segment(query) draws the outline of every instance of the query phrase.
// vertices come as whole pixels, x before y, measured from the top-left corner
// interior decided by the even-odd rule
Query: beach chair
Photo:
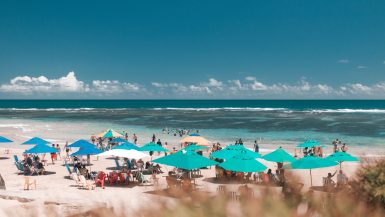
[[[79,178],[79,183],[81,188],[89,190],[94,190],[95,188],[95,184],[93,182],[87,181],[83,175],[80,175]]]
[[[137,180],[141,183],[139,184],[142,185],[150,183],[148,179],[143,175],[144,174],[140,172],[139,175],[139,179]]]
[[[151,176],[151,179],[154,185],[157,186],[159,185],[159,179],[155,173],[154,172]]]
[[[110,173],[108,177],[108,181],[110,185],[115,184],[117,183],[119,176],[117,172],[114,171]]]
[[[69,165],[66,163],[65,162],[65,166],[66,168],[69,173],[70,176],[72,173],[72,172]]]
[[[72,173],[70,176],[71,179],[75,181],[75,186],[79,187],[80,186],[79,177],[76,173]]]
[[[24,172],[24,168],[23,165],[19,162],[15,162],[15,164],[19,172],[24,174],[25,170]]]
[[[126,161],[127,169],[130,169],[128,170],[132,169],[132,165],[130,161],[130,160],[127,159]]]
[[[27,176],[25,176],[24,179],[24,190],[30,190],[31,188],[32,185],[36,191],[36,180]]]
[[[116,166],[117,170],[121,170],[121,167],[118,159],[115,159]]]
[[[103,189],[105,188],[104,183],[105,185],[105,180],[107,176],[104,172],[100,171],[97,176],[95,180],[95,185],[100,184]]]
[[[12,156],[14,157],[15,162],[19,162],[18,156],[16,155]]]

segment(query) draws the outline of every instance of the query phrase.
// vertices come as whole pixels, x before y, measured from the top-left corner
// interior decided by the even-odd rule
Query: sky
[[[196,0],[170,1],[71,1],[7,1],[0,2],[0,98],[7,99],[35,98],[48,99],[62,98],[71,99],[104,98],[125,99],[149,98],[186,99],[350,99],[358,98],[373,99],[385,99],[385,0],[365,0],[312,0],[231,1],[221,0],[202,1]]]

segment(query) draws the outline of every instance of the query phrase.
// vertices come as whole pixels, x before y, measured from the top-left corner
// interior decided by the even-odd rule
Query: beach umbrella
[[[184,138],[179,142],[183,143],[187,143],[189,144],[191,143],[202,146],[210,146],[210,142],[206,139],[198,134],[190,134],[190,135]]]
[[[103,132],[95,136],[99,138],[99,137],[108,138],[121,137],[125,136],[124,135],[112,129],[110,129],[108,130]]]
[[[123,149],[112,149],[112,150],[101,153],[96,156],[109,157],[107,156],[121,157],[131,159],[139,159],[150,156],[144,153],[133,149],[129,150]]]
[[[166,149],[159,145],[155,143],[151,143],[153,142],[146,144],[138,149],[141,151],[151,151],[156,152],[154,151],[163,152],[168,152],[170,151]]]
[[[0,136],[0,143],[9,143],[13,142],[13,141],[6,138],[2,136]]]
[[[47,145],[45,144],[49,144],[51,143],[41,138],[37,137],[34,137],[28,140],[21,144],[24,145],[36,145],[43,144]]]
[[[70,156],[74,156],[89,155],[96,155],[104,152],[100,150],[95,147],[89,146],[86,147],[81,147],[78,151],[71,154]]]
[[[255,152],[252,151],[246,148],[242,145],[230,145],[225,148],[221,150],[213,152],[210,156],[214,158],[223,159],[229,159],[233,157],[243,153],[245,155],[252,158],[260,158],[261,156],[259,153]]]
[[[297,160],[291,155],[283,149],[281,148],[279,148],[274,151],[267,154],[262,157],[265,160],[273,162],[281,163],[288,162],[293,162]]]
[[[116,137],[118,138],[113,139],[110,141],[108,142],[111,143],[123,143],[128,142],[126,140],[120,137]]]
[[[95,145],[86,140],[80,139],[82,140],[78,140],[73,143],[67,146],[70,148],[80,148],[95,147]]]
[[[208,149],[210,147],[205,146],[201,146],[194,144],[190,144],[192,145],[189,145],[182,149],[182,150],[191,151],[195,151],[204,149]]]
[[[133,150],[137,150],[138,152],[140,148],[137,146],[131,143],[126,141],[126,142],[120,145],[116,146],[112,148],[113,150],[116,149]]]
[[[181,150],[173,154],[153,160],[151,161],[153,162],[166,165],[171,166],[182,169],[191,170],[218,164],[218,162],[211,160],[196,153],[191,151]]]
[[[358,162],[359,160],[359,158],[351,155],[345,152],[336,152],[332,154],[325,158],[326,159],[333,161],[335,161],[339,162],[340,166],[340,170],[342,167],[342,162],[346,161],[351,162]]]
[[[51,153],[55,153],[59,152],[58,150],[45,144],[40,144],[33,147],[34,148],[29,149],[24,152],[26,154],[38,154]]]
[[[327,146],[323,145],[319,142],[315,140],[308,140],[304,142],[298,145],[297,144],[297,148],[308,148],[317,147],[322,146],[320,147],[325,147]]]
[[[338,165],[338,163],[334,161],[328,160],[328,159],[311,156],[307,156],[295,161],[290,164],[284,166],[284,168],[291,169],[309,169],[310,171],[311,187],[312,185],[312,175],[311,170],[313,169],[329,167]]]
[[[228,170],[238,172],[261,172],[268,168],[267,167],[261,163],[259,162],[254,158],[247,156],[247,154],[241,154],[231,158],[220,164],[218,165],[226,170]]]

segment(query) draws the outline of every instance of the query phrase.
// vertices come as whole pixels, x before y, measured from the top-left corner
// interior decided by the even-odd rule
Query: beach
[[[57,160],[54,165],[50,163],[49,154],[45,155],[49,163],[46,167],[47,175],[31,176],[38,182],[35,190],[23,190],[24,184],[24,175],[19,175],[12,155],[17,155],[21,160],[23,151],[33,146],[20,145],[25,141],[35,136],[39,136],[55,144],[59,144],[62,149],[61,156],[66,155],[63,149],[66,142],[70,144],[79,139],[90,140],[91,136],[111,128],[128,133],[130,143],[134,132],[138,137],[138,146],[142,146],[150,141],[153,134],[164,143],[167,142],[169,151],[173,148],[180,149],[180,141],[183,137],[173,135],[172,130],[178,126],[199,133],[213,143],[219,142],[223,147],[232,144],[239,138],[243,139],[245,147],[252,149],[254,140],[258,140],[261,154],[265,154],[281,147],[293,155],[302,156],[301,150],[295,147],[308,138],[316,139],[325,145],[324,152],[325,157],[333,152],[332,140],[339,138],[348,144],[348,152],[363,159],[375,159],[385,155],[385,150],[382,144],[383,139],[375,133],[382,130],[382,125],[375,129],[368,127],[368,137],[358,128],[357,135],[353,135],[353,129],[346,129],[337,134],[327,129],[321,130],[325,118],[329,122],[344,118],[344,120],[354,117],[370,119],[378,121],[381,114],[371,112],[354,114],[337,112],[305,113],[301,116],[309,116],[302,122],[309,126],[308,121],[313,120],[314,126],[306,132],[302,128],[294,130],[292,125],[295,111],[291,112],[279,109],[259,109],[255,111],[236,109],[216,109],[212,110],[204,109],[102,109],[61,109],[46,108],[42,109],[1,109],[0,126],[1,135],[10,139],[14,142],[1,144],[1,153],[0,157],[1,173],[6,185],[6,190],[0,190],[0,199],[1,203],[0,216],[11,216],[30,215],[34,211],[39,216],[49,216],[48,211],[53,210],[64,216],[93,209],[95,207],[107,207],[128,215],[135,210],[145,209],[147,204],[156,201],[166,201],[171,204],[178,199],[157,195],[153,191],[167,188],[166,178],[167,174],[173,167],[160,165],[164,173],[159,174],[159,186],[140,186],[135,184],[122,186],[108,186],[104,189],[98,187],[94,190],[85,190],[76,188],[74,180],[69,179],[69,174],[63,164],[63,160]],[[202,169],[202,177],[196,179],[197,183],[203,191],[215,195],[220,184],[215,182],[215,168]],[[91,156],[91,166],[87,168],[91,171],[113,172],[115,165],[114,159]],[[324,168],[312,170],[313,186],[322,186],[322,178],[338,170],[339,166]],[[304,185],[303,192],[310,188],[310,177],[309,170],[291,170]],[[353,178],[354,174],[360,163],[352,162],[343,162],[343,170],[348,178]],[[275,172],[277,164],[260,159],[259,161]],[[261,131],[265,123],[260,124],[263,119],[278,128]],[[216,126],[209,118],[217,119],[228,117]],[[261,191],[266,186],[250,185],[257,192]],[[237,189],[242,184],[229,184],[230,188]],[[289,115],[286,122],[280,118],[285,115]],[[155,153],[153,159],[163,156]],[[150,157],[145,157],[143,161],[151,161]],[[163,132],[167,126],[170,133]],[[208,156],[210,152],[204,151],[204,156]],[[290,130],[283,130],[285,125]],[[9,153],[4,152],[9,149]]]

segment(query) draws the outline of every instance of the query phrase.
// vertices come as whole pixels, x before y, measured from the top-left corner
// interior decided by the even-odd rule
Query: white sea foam
[[[218,108],[220,107],[214,108],[183,108],[171,107],[168,107],[164,108],[153,108],[153,110],[172,110],[191,111],[212,111],[223,110],[246,111],[281,111],[286,110],[288,109],[282,108],[262,108],[244,107],[226,107]]]
[[[310,110],[310,112],[315,113],[385,113],[385,110],[383,109],[317,109],[315,110]]]

